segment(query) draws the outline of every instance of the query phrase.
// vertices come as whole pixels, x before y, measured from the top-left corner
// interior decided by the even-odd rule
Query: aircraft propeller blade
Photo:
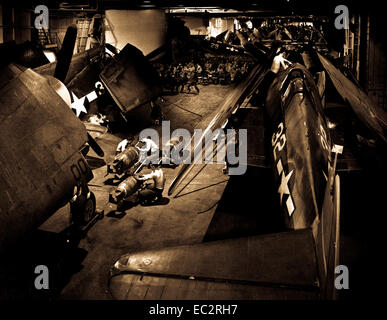
[[[102,157],[104,156],[104,152],[92,136],[88,133],[87,132],[88,139],[88,143],[93,150],[98,156]]]
[[[115,54],[118,54],[118,52],[117,48],[112,45],[108,43],[105,43],[105,47],[110,51]]]
[[[77,32],[77,27],[74,25],[70,25],[67,29],[66,34],[63,41],[62,47],[57,56],[57,63],[54,74],[54,77],[58,79],[63,82],[65,81],[68,72],[72,57],[76,40]]]

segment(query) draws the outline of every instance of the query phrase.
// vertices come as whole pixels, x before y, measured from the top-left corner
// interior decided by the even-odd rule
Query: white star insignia
[[[288,188],[288,183],[291,177],[294,170],[292,170],[285,178],[285,174],[284,171],[282,171],[281,176],[281,183],[278,189],[278,193],[280,193],[280,200],[282,204],[283,195],[286,194],[290,194],[289,187]]]
[[[72,91],[73,100],[75,101],[71,104],[71,108],[76,110],[76,114],[78,118],[80,114],[81,114],[81,112],[87,113],[87,111],[84,105],[85,97],[78,99]]]

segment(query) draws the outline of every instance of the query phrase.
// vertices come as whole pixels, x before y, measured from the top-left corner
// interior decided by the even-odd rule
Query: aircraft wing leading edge
[[[224,125],[228,120],[231,115],[235,113],[245,100],[250,98],[256,91],[263,79],[269,67],[267,61],[271,62],[274,57],[277,48],[273,48],[266,61],[262,64],[256,65],[245,80],[243,81],[235,88],[232,91],[214,114],[211,121],[206,129],[201,134],[200,138],[198,138],[194,135],[189,143],[186,147],[191,148],[191,159],[190,163],[183,163],[179,171],[169,188],[168,195],[172,195],[179,185],[189,173],[192,169],[196,161],[195,156],[201,155],[202,142],[208,133],[224,126]],[[192,141],[199,141],[196,145],[192,145]]]

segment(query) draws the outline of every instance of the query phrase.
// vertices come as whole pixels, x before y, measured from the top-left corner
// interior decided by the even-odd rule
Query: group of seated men
[[[199,92],[197,85],[220,84],[225,85],[237,82],[245,76],[251,68],[253,62],[248,59],[237,56],[219,56],[207,55],[203,61],[189,61],[176,63],[168,65],[162,64],[154,64],[163,82],[166,89],[174,93],[182,92],[186,92],[190,93],[192,88]]]

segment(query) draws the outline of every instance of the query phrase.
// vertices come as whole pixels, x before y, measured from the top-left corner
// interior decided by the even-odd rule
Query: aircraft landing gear
[[[86,235],[89,229],[95,224],[97,220],[104,218],[104,211],[96,211],[96,200],[95,196],[93,192],[89,191],[88,186],[81,188],[76,187],[77,189],[74,196],[70,201],[70,211],[71,219],[70,226],[62,233],[64,247],[68,249],[77,248],[80,242]]]
[[[104,211],[96,211],[96,199],[94,193],[90,191],[87,186],[80,187],[76,187],[75,194],[70,203],[71,224],[67,231],[65,236],[66,242],[67,247],[73,247],[78,245],[81,239],[85,237],[89,229],[95,224],[97,220],[104,218]]]
[[[90,192],[90,196],[86,201],[83,206],[82,223],[86,224],[91,221],[96,214],[96,199],[94,193]]]
[[[70,210],[72,221],[81,231],[85,231],[89,229],[91,225],[95,223],[97,219],[102,219],[104,215],[104,212],[98,212],[96,209],[96,199],[94,193],[89,190],[87,186],[85,187],[80,187],[79,192],[75,192],[74,196],[70,202]]]

